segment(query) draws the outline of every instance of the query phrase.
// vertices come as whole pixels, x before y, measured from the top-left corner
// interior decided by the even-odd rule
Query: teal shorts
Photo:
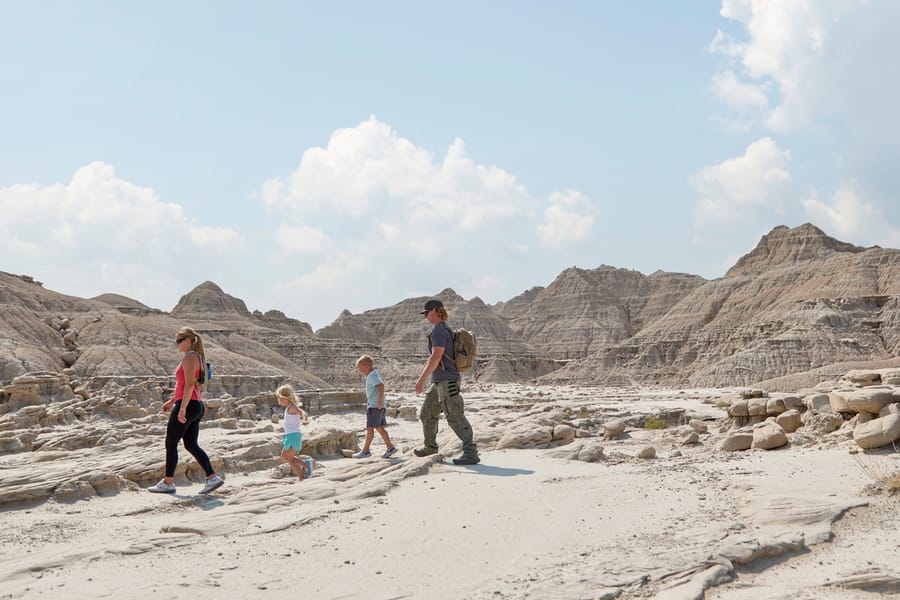
[[[302,435],[299,431],[294,433],[286,434],[283,437],[283,450],[293,449],[298,452],[302,449]]]

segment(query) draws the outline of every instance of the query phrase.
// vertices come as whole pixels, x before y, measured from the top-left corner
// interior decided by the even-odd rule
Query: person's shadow
[[[509,477],[521,475],[529,475],[534,474],[533,470],[513,468],[509,468],[480,464],[473,465],[466,465],[464,466],[467,471],[475,474],[502,477]]]
[[[223,500],[217,496],[196,494],[180,494],[176,493],[171,495],[184,503],[191,503],[202,510],[207,511],[223,506],[225,504]]]

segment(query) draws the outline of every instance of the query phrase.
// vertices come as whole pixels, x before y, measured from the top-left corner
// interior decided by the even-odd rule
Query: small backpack
[[[454,356],[453,360],[458,371],[463,372],[470,370],[474,364],[477,354],[477,344],[475,335],[471,331],[461,328],[453,328],[447,327],[451,332],[453,341],[454,352]]]
[[[213,378],[213,375],[211,366],[211,362],[207,361],[205,367],[205,369],[201,368],[201,372],[198,381],[199,384],[204,385],[211,379]]]
[[[197,380],[197,385],[203,385],[207,384],[209,380],[213,378],[211,364],[208,360],[205,364],[205,368],[201,367],[199,376]],[[203,357],[197,353],[201,361],[201,366],[203,363]]]

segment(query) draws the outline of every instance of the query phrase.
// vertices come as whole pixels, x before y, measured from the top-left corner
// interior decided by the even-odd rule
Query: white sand
[[[865,492],[871,481],[850,454],[851,443],[832,447],[722,453],[707,443],[676,448],[665,432],[632,431],[622,440],[577,439],[572,444],[599,443],[607,457],[595,464],[559,458],[559,449],[483,450],[481,465],[460,468],[435,457],[415,458],[409,450],[422,439],[418,422],[395,421],[388,430],[405,452],[393,459],[322,460],[316,476],[302,483],[272,478],[269,472],[228,473],[226,485],[209,497],[197,496],[201,483],[181,484],[174,497],[137,490],[63,504],[51,500],[35,506],[4,509],[0,548],[0,598],[448,598],[793,598],[884,598],[900,592],[899,499]],[[479,439],[496,438],[510,427],[508,409],[485,406],[469,415]],[[442,421],[441,440],[448,459],[458,443]],[[659,449],[657,459],[635,459],[637,449],[650,443]],[[881,453],[865,459],[900,466],[892,455]],[[376,435],[372,453],[380,454],[384,447]],[[573,396],[571,390],[559,390],[560,403]],[[217,432],[203,431],[201,441],[214,440]],[[874,591],[849,588],[854,580]],[[350,427],[362,416],[346,415]]]

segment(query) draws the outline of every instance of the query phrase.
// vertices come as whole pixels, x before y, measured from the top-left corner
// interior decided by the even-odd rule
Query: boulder
[[[864,412],[878,415],[882,408],[896,401],[893,395],[894,388],[890,387],[872,387],[862,389],[845,395],[845,400],[850,409],[855,412]]]
[[[803,400],[799,396],[795,395],[788,395],[781,399],[784,405],[787,410],[794,409],[799,411],[805,408]]]
[[[766,404],[766,415],[777,415],[782,413],[787,410],[785,403],[784,398],[780,397],[773,397],[769,398]]]
[[[737,417],[749,417],[748,400],[744,398],[738,398],[732,402],[727,412],[730,416]]]
[[[792,433],[798,429],[802,424],[801,414],[796,409],[791,409],[779,415],[775,419],[777,424],[782,428],[785,433]]]
[[[598,445],[591,445],[585,444],[579,451],[577,454],[577,460],[584,462],[595,463],[604,458],[603,448]]]
[[[656,449],[652,446],[645,446],[638,451],[637,457],[643,459],[651,459],[656,457]]]
[[[886,369],[881,372],[881,380],[883,384],[890,385],[900,385],[900,369]]]
[[[699,433],[708,433],[708,425],[703,421],[696,419],[691,419],[688,424],[694,430]]]
[[[699,434],[695,431],[691,430],[688,434],[683,436],[680,441],[681,445],[691,445],[699,443]]]
[[[900,439],[900,414],[892,414],[887,416],[874,419],[865,423],[859,424],[854,428],[853,435],[854,441],[861,447],[867,449],[876,448],[890,444]]]
[[[767,421],[754,428],[752,438],[751,448],[767,450],[782,447],[788,443],[788,439],[783,429],[775,421]]]
[[[849,413],[856,412],[848,404],[844,393],[832,392],[828,394],[828,396],[832,412],[839,413]]]
[[[831,407],[829,395],[827,394],[811,394],[803,398],[803,403],[807,410],[812,410],[820,412],[833,412]]]
[[[860,370],[851,370],[845,374],[843,378],[844,380],[855,384],[864,385],[870,385],[880,383],[882,382],[882,376],[878,371]]]
[[[574,427],[564,424],[554,426],[552,436],[553,441],[559,442],[563,444],[567,444],[575,439],[576,431]]]
[[[767,408],[769,399],[762,397],[753,397],[748,400],[748,412],[750,417],[759,416],[767,416],[768,414]]]
[[[524,448],[540,446],[545,446],[553,440],[552,429],[545,427],[537,426],[533,423],[525,423],[519,422],[501,436],[497,443],[496,449],[513,448]]]
[[[626,425],[623,421],[616,419],[605,422],[603,426],[605,433],[605,439],[614,439],[623,433],[626,429]]]
[[[882,409],[879,413],[879,417],[884,417],[891,414],[900,414],[900,403],[892,403],[882,408]]]
[[[722,440],[719,445],[719,449],[725,451],[738,451],[747,450],[751,448],[754,438],[753,432],[739,432],[731,435]]]
[[[839,429],[844,423],[843,418],[838,414],[827,412],[808,411],[802,415],[801,419],[805,427],[813,433],[830,433]]]

